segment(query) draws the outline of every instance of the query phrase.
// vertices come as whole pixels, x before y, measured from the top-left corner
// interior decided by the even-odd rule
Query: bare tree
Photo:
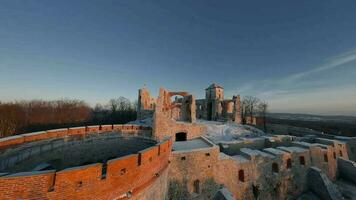
[[[263,125],[265,133],[267,131],[266,122],[266,117],[268,109],[268,105],[267,102],[263,101],[261,101],[258,106],[258,109],[260,117],[262,117],[263,121]]]
[[[243,100],[244,110],[244,114],[245,120],[246,122],[247,117],[250,117],[250,122],[247,123],[251,123],[253,119],[255,111],[257,106],[260,101],[257,97],[250,96],[246,96]]]
[[[9,136],[15,133],[18,126],[23,124],[25,120],[23,115],[20,114],[24,112],[22,111],[21,107],[13,103],[2,103],[4,104],[0,104],[0,136],[2,137]]]
[[[247,103],[244,99],[241,103],[241,111],[242,123],[245,124],[246,124],[246,119],[248,107],[247,109]]]
[[[59,100],[53,101],[34,100],[30,101],[24,101],[4,103],[0,104],[0,132],[1,136],[6,136],[25,132],[30,131],[43,130],[43,128],[49,128],[58,126],[62,124],[79,124],[88,121],[91,117],[91,109],[84,101],[74,100]]]
[[[111,100],[104,106],[98,103],[94,108],[88,107],[90,106],[83,101],[66,99],[51,101],[36,100],[26,101],[19,101],[4,103],[0,101],[0,137],[16,134],[47,129],[79,125],[112,123],[126,123],[136,119],[136,112],[135,105],[128,99],[124,97],[118,97],[120,98]]]

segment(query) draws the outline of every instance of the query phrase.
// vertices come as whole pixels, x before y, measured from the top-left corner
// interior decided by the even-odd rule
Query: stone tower
[[[140,89],[139,90],[138,99],[137,118],[140,119],[144,119],[148,117],[152,117],[155,106],[155,99],[151,97],[151,96],[147,88],[142,88]]]
[[[206,89],[206,100],[220,100],[220,101],[224,99],[224,88],[214,83],[212,84],[207,88]]]
[[[205,114],[207,120],[217,120],[219,113],[221,109],[219,109],[220,103],[220,102],[224,100],[224,91],[223,87],[220,86],[214,83],[204,90],[206,90],[206,109],[207,107]]]
[[[240,95],[238,95],[233,97],[234,103],[234,121],[238,124],[242,124],[242,117],[241,106],[241,102]]]

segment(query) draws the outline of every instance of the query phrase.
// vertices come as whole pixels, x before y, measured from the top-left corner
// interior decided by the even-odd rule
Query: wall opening
[[[102,172],[101,179],[106,179],[107,171],[107,163],[105,163],[107,162],[103,163],[102,168]]]
[[[279,168],[277,163],[273,163],[272,166],[272,172],[277,173],[279,172]]]
[[[327,154],[324,154],[324,162],[328,162],[328,158]]]
[[[241,169],[241,171],[240,169],[238,173],[239,181],[244,182],[245,181],[244,176],[244,170]]]
[[[178,132],[180,133],[176,133],[175,136],[175,141],[186,141],[187,139],[187,133],[183,132]]]
[[[339,152],[340,157],[344,156],[343,155],[341,149]]]
[[[212,120],[212,105],[213,107],[212,102],[209,102],[207,108],[207,120]]]
[[[287,169],[290,169],[292,166],[292,162],[290,158],[288,158],[287,161]]]
[[[199,194],[200,192],[200,181],[199,180],[195,180],[193,183],[194,187],[194,193],[195,193]]]
[[[299,158],[300,162],[301,165],[305,165],[305,160],[304,156],[300,156]]]
[[[259,186],[257,185],[258,186],[252,185],[252,190],[254,197],[254,199],[258,199],[260,191],[259,190]]]

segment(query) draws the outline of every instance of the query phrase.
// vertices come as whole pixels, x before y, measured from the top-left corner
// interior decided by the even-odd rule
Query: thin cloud
[[[310,92],[314,90],[318,90],[323,88],[327,84],[321,80],[315,86],[316,80],[311,81],[309,80],[304,80],[309,77],[319,73],[324,72],[338,68],[343,66],[356,60],[356,50],[352,51],[349,51],[339,55],[330,58],[325,61],[325,63],[315,68],[306,71],[293,74],[277,80],[275,78],[271,79],[257,80],[253,82],[248,82],[241,86],[239,90],[241,94],[255,95],[264,98],[272,97],[277,95],[280,96],[287,95],[291,93],[297,93]]]
[[[317,73],[333,69],[339,67],[356,60],[356,51],[350,51],[332,58],[327,61],[326,64],[323,65],[313,69],[303,72],[288,76],[285,80],[286,80],[289,82],[297,81],[315,73]]]

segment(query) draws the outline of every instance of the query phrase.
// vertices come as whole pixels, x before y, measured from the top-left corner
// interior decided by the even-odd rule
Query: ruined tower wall
[[[153,137],[156,139],[161,140],[167,137],[174,137],[176,133],[183,132],[187,134],[187,140],[199,137],[203,134],[206,130],[205,126],[194,123],[195,119],[195,101],[194,97],[184,92],[170,92],[164,88],[160,88],[159,96],[157,100],[155,109],[154,113],[153,128]],[[171,104],[170,97],[175,95],[181,95],[185,97],[184,99],[188,101],[183,109],[187,111],[185,111],[183,119],[191,119],[188,121],[177,121],[171,118]],[[193,111],[190,109],[194,109]],[[186,110],[190,110],[189,112]]]
[[[151,97],[150,93],[149,93],[148,89],[144,88],[140,89],[139,88],[138,101],[138,106],[137,115],[137,119],[144,119],[150,117],[152,117],[155,105],[155,99]]]
[[[202,125],[191,123],[177,122],[168,118],[162,113],[156,111],[154,114],[153,133],[153,137],[156,139],[161,140],[165,138],[166,137],[174,137],[176,133],[183,132],[187,134],[187,138],[188,140],[200,137],[206,131],[206,127]]]
[[[234,99],[233,97],[234,103],[234,121],[238,124],[242,124],[242,117],[241,106],[241,102],[240,95],[236,96]]]

